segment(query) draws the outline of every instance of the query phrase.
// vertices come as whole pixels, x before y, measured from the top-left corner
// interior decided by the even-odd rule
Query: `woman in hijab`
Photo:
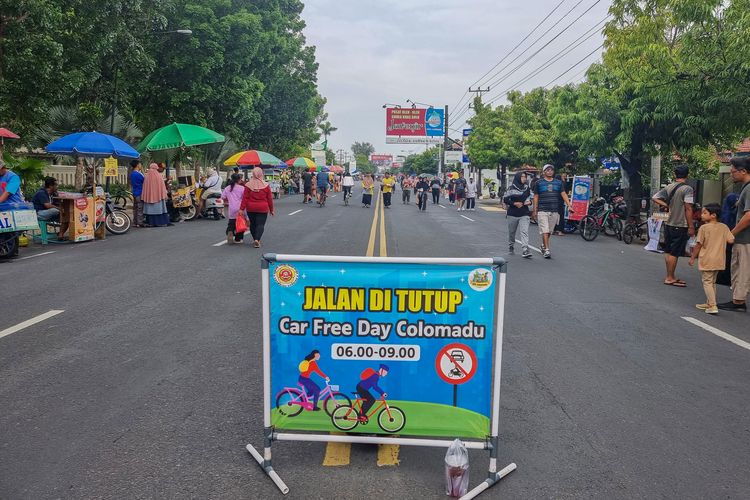
[[[372,201],[372,197],[374,190],[374,182],[372,176],[368,174],[364,176],[361,184],[363,189],[362,201],[363,207],[370,207]]]
[[[168,196],[162,173],[162,169],[155,163],[151,163],[144,179],[141,199],[144,205],[143,212],[146,218],[147,225],[154,227],[163,227],[171,224],[168,215],[166,201]]]
[[[512,183],[504,195],[503,200],[507,207],[508,232],[509,236],[509,254],[514,254],[514,247],[517,231],[522,249],[524,258],[531,258],[532,254],[529,250],[529,230],[530,218],[531,192],[527,180],[527,174],[524,172],[516,172]]]
[[[240,207],[240,213],[246,216],[253,240],[253,247],[259,248],[268,214],[274,215],[273,199],[273,195],[268,183],[264,179],[263,170],[259,167],[254,167],[251,178],[246,182],[242,200]]]

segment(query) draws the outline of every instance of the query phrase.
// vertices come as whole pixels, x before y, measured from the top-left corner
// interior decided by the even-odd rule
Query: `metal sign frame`
[[[391,444],[430,447],[450,447],[452,440],[442,439],[389,437],[381,436],[339,435],[297,432],[275,432],[271,422],[271,400],[270,291],[270,262],[325,262],[387,264],[472,265],[490,266],[497,280],[495,302],[491,413],[490,418],[490,434],[485,441],[463,441],[466,448],[489,450],[490,456],[487,479],[471,490],[462,498],[467,500],[475,497],[498,482],[504,477],[516,469],[516,463],[511,463],[498,472],[497,465],[503,330],[504,326],[507,261],[501,258],[433,258],[328,256],[277,254],[268,253],[263,255],[261,262],[263,337],[263,405],[264,445],[262,454],[251,444],[246,445],[247,450],[284,495],[290,490],[272,466],[272,442],[277,441],[335,442],[363,444]]]

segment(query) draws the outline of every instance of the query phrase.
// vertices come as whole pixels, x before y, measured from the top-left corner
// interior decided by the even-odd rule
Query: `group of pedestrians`
[[[723,208],[720,204],[708,204],[701,209],[700,218],[702,224],[696,232],[694,221],[694,191],[688,183],[689,169],[683,164],[674,169],[675,181],[659,191],[652,198],[653,202],[668,214],[664,229],[664,245],[666,272],[664,284],[681,288],[687,287],[687,282],[676,277],[678,259],[684,255],[691,237],[695,239],[688,265],[693,266],[697,259],[706,301],[695,306],[709,314],[717,314],[722,310],[746,312],[747,308],[746,302],[750,289],[750,158],[742,157],[731,159],[731,175],[734,181],[742,185],[740,194],[728,196]],[[726,270],[728,261],[730,265],[730,280],[733,300],[718,304],[716,286],[720,274]],[[727,245],[732,245],[728,260]]]
[[[570,213],[574,212],[562,180],[555,177],[555,169],[553,165],[548,164],[543,167],[542,176],[534,185],[532,190],[530,177],[527,172],[521,171],[516,173],[510,187],[506,190],[503,199],[507,209],[509,244],[509,254],[514,254],[515,245],[518,241],[522,248],[522,256],[527,259],[532,257],[529,247],[529,228],[532,215],[537,222],[540,235],[542,239],[541,253],[545,259],[551,259],[551,237],[555,228],[560,221],[560,216],[563,206],[567,206]]]
[[[260,248],[261,242],[268,216],[275,216],[272,191],[269,184],[265,181],[263,171],[260,167],[255,167],[249,180],[243,182],[241,174],[236,173],[232,174],[227,185],[222,191],[221,196],[228,208],[228,222],[226,233],[228,244],[243,242],[245,231],[249,231],[253,241],[253,247]]]

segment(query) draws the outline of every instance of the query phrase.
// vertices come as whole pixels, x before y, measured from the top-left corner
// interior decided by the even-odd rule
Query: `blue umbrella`
[[[120,139],[116,137],[96,132],[79,132],[67,135],[49,144],[46,148],[48,153],[75,156],[80,156],[106,158],[112,156],[116,157],[137,159],[141,156],[135,149]]]

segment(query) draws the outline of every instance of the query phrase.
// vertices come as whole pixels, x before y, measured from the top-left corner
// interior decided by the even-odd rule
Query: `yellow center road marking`
[[[349,465],[350,461],[351,446],[350,443],[328,442],[324,459],[323,466],[327,466],[332,467]],[[340,433],[330,433],[337,435],[343,435]]]
[[[499,207],[491,206],[481,206],[481,204],[479,208],[481,208],[483,210],[490,212],[504,212],[507,211]]]
[[[400,446],[391,444],[380,444],[378,447],[377,464],[379,467],[386,466],[396,466],[400,464],[399,454]]]
[[[378,213],[381,201],[381,197],[377,195],[376,204],[374,210],[373,221],[371,226],[370,235],[366,252],[366,256],[370,257],[374,256],[375,245],[378,217]],[[375,194],[372,195],[375,196]]]
[[[385,224],[385,215],[384,206],[381,192],[373,195],[377,197],[369,239],[366,252],[366,256],[373,257],[375,252],[375,244],[378,234],[380,238],[379,251],[379,255],[383,257],[387,256],[387,242]],[[338,443],[328,442],[323,463],[324,466],[344,466],[349,465],[351,453],[351,443]],[[379,445],[378,449],[377,466],[396,466],[400,464],[399,455],[400,445]],[[380,224],[378,228],[378,221]]]

